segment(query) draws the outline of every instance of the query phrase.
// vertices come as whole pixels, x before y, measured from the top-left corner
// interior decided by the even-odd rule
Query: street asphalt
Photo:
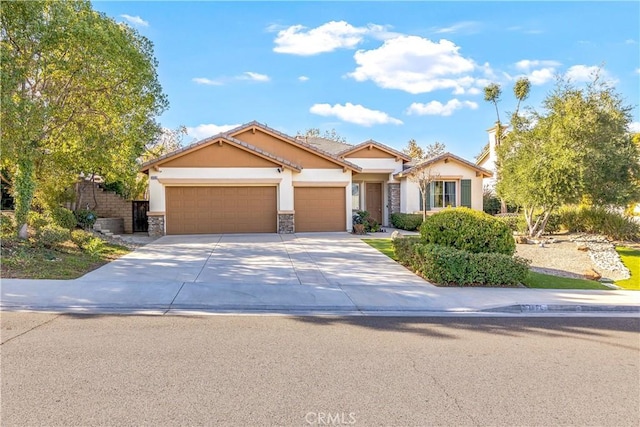
[[[1,302],[2,310],[30,310],[89,313],[259,313],[263,312],[323,314],[329,313],[363,315],[399,314],[420,315],[439,313],[453,315],[475,313],[541,315],[558,312],[608,314],[623,316],[638,316],[640,312],[640,292],[618,290],[594,291],[509,288],[443,288],[434,286],[363,242],[359,237],[346,233],[310,233],[291,235],[267,234],[226,235],[165,236],[76,280],[34,280],[2,279]],[[380,233],[370,237],[386,237],[389,233]]]
[[[0,422],[3,426],[49,425],[54,426],[187,425],[264,426],[344,425],[367,426],[637,426],[640,421],[640,320],[636,318],[434,318],[329,316],[118,316],[3,312],[1,317],[2,387]]]

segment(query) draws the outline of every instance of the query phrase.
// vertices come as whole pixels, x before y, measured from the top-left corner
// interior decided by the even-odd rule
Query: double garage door
[[[277,221],[277,194],[275,186],[265,187],[228,187],[166,187],[166,228],[167,234],[207,234],[230,233],[276,233]]]
[[[166,187],[166,234],[207,234],[230,233],[277,233],[277,190],[276,186],[228,187]],[[332,231],[345,231],[346,224],[345,187],[296,187],[294,190],[295,232]]]

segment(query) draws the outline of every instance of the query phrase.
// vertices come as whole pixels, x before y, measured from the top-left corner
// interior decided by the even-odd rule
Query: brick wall
[[[82,193],[81,206],[77,206],[80,209],[86,208],[88,203],[90,209],[95,205],[93,209],[98,215],[98,217],[107,218],[122,218],[124,221],[124,233],[133,233],[132,203],[130,200],[126,200],[114,192],[104,190],[94,183],[85,181],[80,184]],[[95,186],[95,193],[94,193],[91,186]]]

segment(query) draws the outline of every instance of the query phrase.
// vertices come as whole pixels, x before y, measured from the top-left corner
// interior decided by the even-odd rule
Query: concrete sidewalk
[[[506,288],[442,288],[433,286],[352,235],[344,233],[291,235],[228,235],[166,236],[78,279],[65,281],[2,279],[0,307],[4,310],[30,310],[101,313],[272,313],[413,315],[426,314],[505,314],[594,313],[639,316],[640,312],[640,292],[615,290],[595,291]],[[370,237],[387,237],[377,234]]]
[[[92,283],[83,281],[21,280],[2,280],[2,299],[1,306],[3,310],[28,310],[99,313],[123,312],[132,313],[230,313],[248,313],[271,312],[278,313],[395,314],[445,313],[454,314],[491,313],[608,313],[640,315],[640,293],[631,291],[556,290],[509,288],[439,288],[431,286],[399,286],[343,285],[337,286],[277,284],[268,285],[165,281],[143,283],[131,282]]]

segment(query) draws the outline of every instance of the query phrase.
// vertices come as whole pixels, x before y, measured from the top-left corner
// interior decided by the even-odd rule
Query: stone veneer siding
[[[389,215],[400,212],[401,201],[400,200],[400,183],[388,183],[388,192],[387,190],[388,197]],[[389,219],[389,224],[391,224],[390,217]]]
[[[150,237],[162,237],[165,233],[165,219],[164,215],[148,215],[148,233]]]
[[[295,231],[294,218],[294,214],[288,213],[279,213],[278,216],[278,234],[293,234]]]

